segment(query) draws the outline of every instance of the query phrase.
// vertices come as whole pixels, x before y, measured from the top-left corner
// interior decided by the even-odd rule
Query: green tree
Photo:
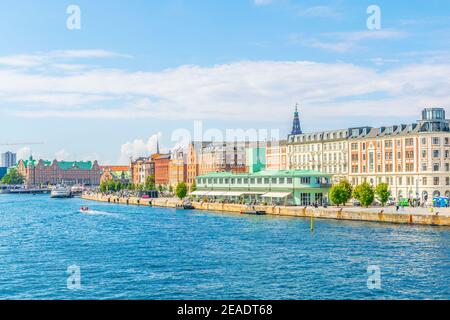
[[[176,194],[179,199],[184,199],[186,196],[188,192],[188,190],[187,186],[184,182],[180,182],[176,187]]]
[[[121,181],[116,181],[115,184],[115,191],[117,192],[122,190],[123,189],[123,185],[122,185]]]
[[[9,185],[20,185],[24,183],[24,177],[14,168],[13,168],[8,171],[8,173],[2,178],[1,182],[4,184]]]
[[[100,184],[100,191],[104,193],[107,191],[107,183],[104,181],[103,180]]]
[[[389,189],[389,185],[386,183],[381,183],[377,185],[375,189],[375,194],[380,202],[381,202],[384,207],[391,195],[391,193]]]
[[[144,185],[145,191],[150,191],[155,190],[155,177],[152,175],[146,177],[146,180]]]
[[[355,188],[353,192],[353,197],[358,200],[360,201],[361,205],[367,207],[373,203],[375,195],[374,188],[368,183],[366,182],[361,184],[356,187]]]
[[[346,180],[342,180],[339,184],[335,185],[331,188],[329,193],[331,201],[338,206],[339,206],[346,203],[351,199],[352,195],[352,187],[350,183]]]
[[[190,189],[192,193],[193,192],[197,190],[197,188],[196,181],[194,180],[192,184]]]
[[[108,180],[107,185],[107,191],[112,192],[116,191],[116,185],[114,181],[112,180]]]
[[[341,185],[337,184],[335,185],[333,185],[329,192],[329,196],[331,201],[339,207],[340,205],[345,203],[345,191],[343,187]]]
[[[346,202],[350,200],[352,198],[353,188],[349,181],[347,180],[342,180],[339,184],[345,189],[347,197],[345,201]]]

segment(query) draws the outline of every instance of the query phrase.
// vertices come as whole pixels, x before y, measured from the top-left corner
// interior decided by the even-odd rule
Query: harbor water
[[[416,226],[328,220],[315,220],[313,233],[310,219],[239,215],[199,211],[186,211],[162,208],[127,206],[90,202],[79,199],[50,199],[49,195],[0,195],[0,299],[433,299],[450,299],[450,228],[444,227]],[[74,266],[78,268],[76,281],[72,283]],[[84,206],[90,207],[86,213],[79,210]]]

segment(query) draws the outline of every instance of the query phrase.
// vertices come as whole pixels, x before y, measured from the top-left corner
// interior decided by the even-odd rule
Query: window
[[[406,154],[406,159],[414,159],[414,151],[407,151]]]
[[[301,184],[310,184],[310,180],[311,181],[310,177],[302,177],[301,180]]]
[[[248,184],[249,183],[249,179],[248,178],[244,178],[244,182],[243,180],[244,184]]]
[[[423,144],[421,145],[426,145],[427,143],[427,139],[426,138],[422,138],[421,143]]]
[[[424,163],[422,165],[422,171],[427,171],[427,165],[428,164]]]
[[[279,178],[279,183],[281,184],[285,184],[285,178]]]
[[[292,184],[293,183],[293,179],[291,178],[287,178],[287,184]]]
[[[257,180],[257,184],[262,184],[262,178],[258,178]]]
[[[450,185],[450,177],[446,177],[446,184],[447,186]]]
[[[405,146],[413,146],[414,144],[414,139],[412,138],[407,138],[409,139],[405,139]]]
[[[264,178],[264,184],[269,184],[270,183],[270,179],[268,178]]]
[[[425,186],[427,185],[427,179],[425,176],[422,180],[422,185]]]
[[[427,156],[427,151],[428,150],[424,149],[422,151],[422,158],[426,158]]]
[[[439,177],[434,177],[433,182],[434,186],[438,186],[440,182],[439,179]]]
[[[436,163],[433,165],[433,171],[438,172],[436,171],[440,171],[440,164]]]
[[[433,150],[433,157],[437,158],[440,157],[440,153],[439,150]]]
[[[311,195],[308,193],[301,193],[300,196],[301,204],[305,206],[307,206],[311,204]]]
[[[271,181],[272,184],[277,184],[277,178],[272,178]]]
[[[439,145],[440,143],[440,138],[438,137],[433,137],[432,139],[432,143],[435,145]]]

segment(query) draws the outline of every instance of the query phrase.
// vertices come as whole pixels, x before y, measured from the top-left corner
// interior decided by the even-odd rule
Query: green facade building
[[[282,205],[287,205],[306,206],[310,205],[328,203],[328,195],[331,185],[331,175],[315,171],[288,170],[272,171],[267,170],[257,172],[237,174],[226,172],[220,172],[207,174],[196,178],[197,190],[190,194],[198,199],[219,200],[225,200],[238,203],[239,202],[249,203],[253,202]]]

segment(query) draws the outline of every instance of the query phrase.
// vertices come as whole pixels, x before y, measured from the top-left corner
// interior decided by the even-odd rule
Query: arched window
[[[434,190],[433,197],[440,197],[440,193],[437,189],[435,192]]]
[[[445,193],[445,197],[450,198],[450,192],[448,189]]]

